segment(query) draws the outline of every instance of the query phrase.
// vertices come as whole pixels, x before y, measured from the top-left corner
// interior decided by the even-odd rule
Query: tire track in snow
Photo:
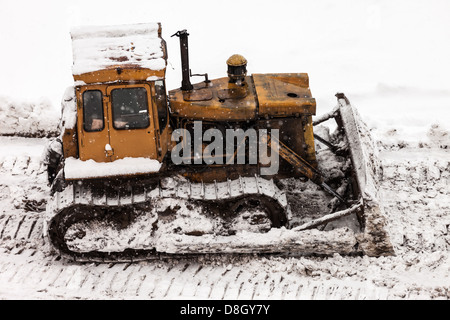
[[[220,264],[214,264],[218,261],[194,261],[190,259],[179,261],[154,261],[131,264],[118,264],[111,265],[67,263],[44,250],[40,214],[26,213],[21,209],[0,214],[0,282],[6,283],[10,286],[40,293],[40,297],[61,298],[146,298],[165,299],[188,298],[223,299],[378,299],[398,298],[386,288],[374,285],[372,281],[358,281],[344,278],[343,280],[332,277],[328,280],[285,271],[279,271],[264,264],[266,260],[257,258],[252,261],[251,267],[260,266],[258,270],[250,270],[247,261],[238,259]],[[425,193],[427,199],[408,203],[407,210],[433,210],[428,206],[431,204],[442,210],[444,218],[449,217],[448,202],[439,203],[440,197],[448,197],[449,193],[448,161],[424,162],[419,160],[406,163],[402,159],[385,163],[385,177],[389,178],[382,183],[382,192],[384,196],[395,192],[415,195],[414,190]],[[0,159],[0,172],[16,181],[23,181],[23,177],[31,181],[28,187],[35,188],[45,182],[43,170],[37,157],[23,158],[9,156]],[[396,215],[402,214],[404,208],[398,207],[398,201],[391,197],[387,197],[382,204]],[[432,240],[424,238],[419,243],[425,247]],[[415,297],[421,293],[407,292],[406,297]],[[401,176],[395,173],[403,171],[410,174]],[[414,235],[406,230],[407,240]],[[435,238],[443,235],[435,234]],[[7,249],[15,245],[14,249]]]

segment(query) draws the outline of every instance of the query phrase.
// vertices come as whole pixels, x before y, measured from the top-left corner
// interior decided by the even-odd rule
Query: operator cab
[[[161,138],[168,139],[168,108],[164,81],[167,56],[166,44],[161,35],[161,25],[156,23],[122,26],[94,27],[80,27],[71,31],[74,58],[73,73],[76,87],[77,113],[78,156],[81,161],[92,160],[99,162],[109,162],[130,157],[155,159],[161,161],[168,149],[167,143],[161,143]]]

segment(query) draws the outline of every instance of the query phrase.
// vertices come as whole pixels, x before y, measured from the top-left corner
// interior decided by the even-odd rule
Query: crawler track
[[[285,194],[278,189],[273,182],[260,178],[254,178],[241,178],[237,180],[207,185],[176,181],[172,180],[169,188],[158,187],[147,191],[141,188],[139,193],[134,187],[134,183],[124,187],[109,188],[75,183],[68,186],[64,191],[57,194],[50,204],[46,217],[46,223],[48,227],[48,235],[54,247],[65,257],[73,260],[87,262],[132,262],[168,256],[155,251],[151,237],[154,237],[156,225],[164,213],[152,210],[158,200],[175,199],[187,202],[186,206],[195,206],[195,210],[209,213],[214,217],[206,218],[216,224],[219,219],[226,225],[232,217],[227,217],[230,213],[235,212],[238,206],[244,206],[253,201],[262,205],[266,210],[272,226],[277,227],[286,225],[288,219],[284,214],[289,211]],[[130,225],[143,216],[146,216],[145,223],[138,228],[143,232],[147,232],[147,238],[142,239],[143,243],[129,244],[115,244],[113,248],[120,248],[115,252],[104,248],[94,247],[87,252],[75,251],[66,242],[67,230],[73,225],[80,221],[84,223],[94,220],[103,222],[107,220],[110,225],[121,224],[120,228],[125,228],[122,224]],[[172,215],[177,215],[177,211],[169,207],[165,207],[165,211],[170,210]],[[102,242],[110,242],[115,240],[106,236]],[[102,236],[97,232],[95,238],[99,240]],[[186,233],[199,233],[200,231],[191,230]]]

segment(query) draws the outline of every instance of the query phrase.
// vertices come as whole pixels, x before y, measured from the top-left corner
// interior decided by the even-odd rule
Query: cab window
[[[158,114],[160,132],[162,132],[165,127],[166,127],[168,120],[168,111],[167,106],[166,93],[164,83],[164,81],[160,80],[156,81],[155,82],[155,97]]]
[[[148,108],[147,89],[140,87],[135,88],[122,88],[111,90],[111,99],[113,123],[113,127],[118,130],[140,129],[149,127],[150,122]]]
[[[83,92],[83,127],[86,132],[91,132],[102,131],[104,128],[104,122],[103,105],[102,92],[98,90],[88,90]]]

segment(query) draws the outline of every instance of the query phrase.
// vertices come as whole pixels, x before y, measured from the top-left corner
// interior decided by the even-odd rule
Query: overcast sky
[[[71,71],[72,59],[70,32],[71,26],[156,22],[162,22],[164,39],[168,42],[169,58],[167,81],[169,89],[179,86],[181,80],[178,39],[169,37],[179,29],[189,29],[191,68],[194,73],[208,72],[212,78],[226,76],[225,60],[232,54],[241,53],[249,60],[249,73],[286,72],[306,72],[310,74],[312,94],[323,99],[339,90],[358,93],[373,91],[381,86],[417,88],[441,91],[449,90],[450,58],[450,0],[345,1],[324,0],[320,1],[180,1],[129,0],[125,1],[59,1],[43,0],[37,1],[1,0],[0,18],[0,94],[23,100],[35,100],[46,96],[57,109],[64,89],[72,83]]]

